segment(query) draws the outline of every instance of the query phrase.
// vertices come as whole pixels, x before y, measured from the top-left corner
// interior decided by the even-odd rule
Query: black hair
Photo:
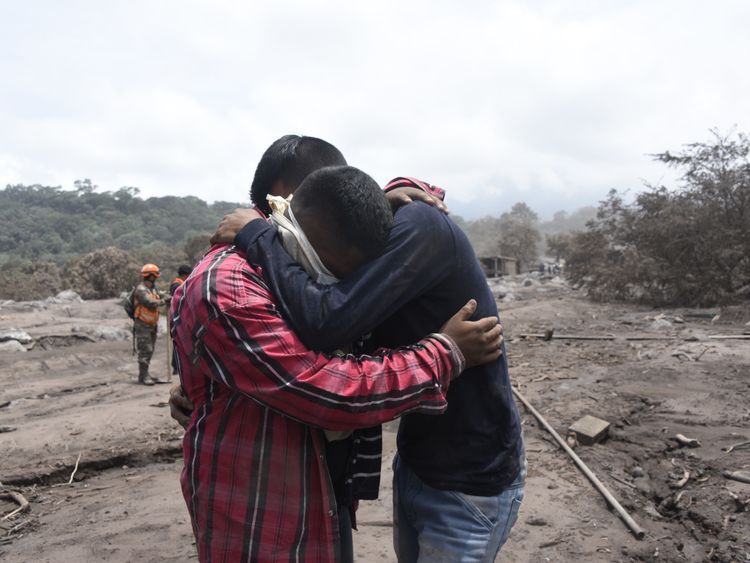
[[[347,163],[342,153],[333,145],[319,138],[295,135],[285,135],[277,140],[265,151],[258,164],[251,187],[250,193],[251,201],[266,214],[270,214],[271,210],[266,200],[277,180],[281,180],[284,185],[293,190],[312,172],[323,167],[346,165]]]
[[[313,172],[306,177],[295,192],[292,201],[292,209],[296,216],[310,216],[325,223],[329,239],[339,245],[344,244],[353,246],[361,252],[366,260],[370,260],[381,254],[385,247],[393,221],[392,211],[384,193],[374,179],[359,169],[349,166],[325,167]]]
[[[189,275],[192,271],[191,267],[187,265],[181,265],[178,267],[177,274],[180,276],[185,276]]]

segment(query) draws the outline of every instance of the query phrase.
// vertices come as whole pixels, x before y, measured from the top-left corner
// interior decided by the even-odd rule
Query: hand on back
[[[211,245],[222,244],[229,244],[233,243],[235,237],[244,226],[251,221],[258,219],[264,219],[263,215],[254,208],[236,208],[234,211],[224,216],[210,240]]]
[[[417,201],[421,201],[438,209],[445,214],[449,213],[448,208],[442,200],[418,188],[406,187],[399,187],[386,192],[386,196],[394,212],[401,206]]]
[[[503,329],[497,317],[487,317],[474,321],[469,320],[476,310],[476,301],[472,299],[447,321],[440,331],[451,337],[464,355],[467,368],[491,362],[499,358],[501,354],[501,350],[504,339],[502,333]]]

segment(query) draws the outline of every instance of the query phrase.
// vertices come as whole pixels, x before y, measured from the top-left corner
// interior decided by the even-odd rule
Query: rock
[[[107,341],[121,341],[131,339],[132,335],[131,331],[120,327],[101,325],[100,326],[83,328],[79,327],[74,327],[71,332],[88,334],[96,340]]]
[[[83,300],[78,293],[72,290],[66,290],[59,292],[56,296],[48,298],[44,301],[47,303],[59,304],[62,303],[79,303],[83,302]]]
[[[505,284],[500,283],[502,284],[497,284],[492,287],[492,290],[495,292],[507,293],[510,292],[510,288]]]
[[[674,327],[671,322],[664,319],[657,319],[649,326],[650,330],[658,332],[670,330]]]
[[[536,281],[530,278],[527,278],[523,280],[522,285],[525,287],[530,287],[534,285],[535,285]]]
[[[19,329],[12,328],[0,333],[0,342],[16,341],[22,344],[30,344],[34,342],[33,338],[29,334],[24,331]]]
[[[19,342],[15,340],[10,340],[8,341],[0,342],[0,352],[25,352],[27,351],[26,347]]]
[[[509,292],[509,293],[506,294],[502,299],[503,302],[509,302],[515,300],[515,298],[514,294]]]
[[[111,341],[115,341],[130,340],[132,337],[132,332],[121,327],[103,326],[99,326],[89,333],[98,340]]]
[[[502,300],[509,292],[510,294],[510,289],[506,285],[502,284],[497,284],[490,287],[496,300]]]
[[[571,449],[575,449],[579,444],[577,440],[577,436],[575,432],[569,432],[566,438],[566,443]]]
[[[547,526],[549,525],[547,520],[541,517],[528,517],[526,520],[526,524],[530,525],[531,526]]]
[[[637,478],[639,479],[634,479],[633,483],[638,491],[642,492],[646,496],[650,497],[652,493],[652,489],[651,484],[649,479],[645,478]]]
[[[634,466],[630,471],[631,476],[635,478],[645,477],[645,473],[642,467],[638,466]]]

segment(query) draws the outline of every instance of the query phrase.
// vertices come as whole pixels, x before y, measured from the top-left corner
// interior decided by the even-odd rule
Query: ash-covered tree
[[[100,299],[118,296],[123,291],[130,289],[138,280],[138,275],[142,262],[138,261],[132,254],[115,247],[108,247],[82,255],[67,262],[63,270],[63,279],[65,286],[76,291],[85,299]]]
[[[572,234],[568,233],[559,233],[557,234],[549,234],[545,235],[545,241],[547,249],[547,252],[555,257],[556,261],[560,261],[562,259],[567,259],[569,254],[572,240]]]
[[[499,246],[498,241],[500,229],[500,221],[498,217],[487,216],[482,218],[471,221],[465,221],[459,225],[466,233],[471,242],[477,256],[494,256],[499,254]]]
[[[18,301],[39,300],[55,295],[62,289],[62,283],[60,269],[56,264],[49,262],[25,260],[14,257],[4,263],[0,271],[0,299],[10,299]]]
[[[499,221],[499,247],[501,255],[516,258],[523,267],[528,267],[536,262],[538,255],[538,245],[541,239],[538,227],[538,215],[525,203],[519,202],[512,207],[511,211],[502,214]]]
[[[635,300],[657,305],[707,306],[726,303],[750,297],[750,151],[750,139],[743,133],[721,134],[713,129],[711,141],[690,144],[677,152],[665,152],[654,155],[655,159],[682,171],[676,188],[650,186],[628,206],[615,191],[600,207],[597,218],[589,224],[586,231],[575,236],[566,269],[572,280],[588,287],[592,296],[601,299]]]
[[[195,265],[210,248],[210,235],[206,233],[202,234],[195,234],[186,240],[183,250],[190,265]]]

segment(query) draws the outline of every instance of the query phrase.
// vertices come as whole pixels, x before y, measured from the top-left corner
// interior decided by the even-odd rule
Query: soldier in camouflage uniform
[[[159,313],[158,308],[167,302],[156,289],[155,282],[160,275],[159,267],[154,264],[145,264],[140,271],[144,281],[136,286],[133,297],[135,309],[134,314],[134,332],[138,357],[139,373],[138,382],[145,385],[151,385],[161,382],[156,378],[152,378],[149,374],[149,366],[156,342]]]

